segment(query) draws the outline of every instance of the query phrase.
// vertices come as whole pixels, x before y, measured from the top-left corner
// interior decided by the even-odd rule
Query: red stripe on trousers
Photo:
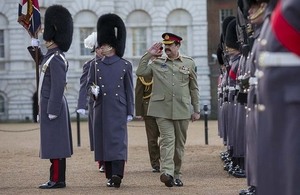
[[[54,182],[58,182],[59,178],[59,160],[57,159],[53,159],[53,178],[52,178]]]

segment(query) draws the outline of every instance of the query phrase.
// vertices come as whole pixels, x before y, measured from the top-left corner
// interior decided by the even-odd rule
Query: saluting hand
[[[157,56],[157,57],[162,55],[162,44],[161,42],[157,42],[148,49],[148,53],[149,53],[153,56]]]

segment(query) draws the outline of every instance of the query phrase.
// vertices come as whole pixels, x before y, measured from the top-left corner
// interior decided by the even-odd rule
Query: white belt
[[[299,66],[300,68],[300,57],[293,53],[287,52],[262,52],[259,57],[259,65],[262,67],[295,67]]]
[[[231,91],[235,90],[235,87],[230,86],[228,87],[229,91]]]
[[[249,80],[249,84],[252,85],[257,85],[258,83],[258,81],[256,77],[250,77]]]
[[[237,90],[241,90],[240,89],[239,85],[236,85],[235,89]]]

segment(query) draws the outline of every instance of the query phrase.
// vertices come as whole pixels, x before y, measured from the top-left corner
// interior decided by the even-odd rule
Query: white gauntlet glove
[[[39,39],[32,38],[31,41],[31,46],[36,47],[34,46],[39,47],[40,43],[39,45],[40,42]]]
[[[48,114],[48,118],[51,120],[55,119],[56,118],[58,117],[56,115]]]
[[[127,115],[127,122],[129,122],[133,120],[133,116],[131,115]]]
[[[95,96],[97,99],[100,89],[98,85],[92,85],[91,87],[91,91]]]
[[[82,115],[85,115],[85,111],[86,113],[85,109],[78,109],[76,112]]]

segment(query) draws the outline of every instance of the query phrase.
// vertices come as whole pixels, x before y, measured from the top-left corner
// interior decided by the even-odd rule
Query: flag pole
[[[20,0],[20,2],[18,8],[18,20],[17,20],[28,32],[31,38],[38,39],[38,35],[41,25],[41,20],[38,0]],[[38,93],[39,83],[39,74],[40,58],[39,47],[38,45],[33,47],[34,51],[34,55],[31,56],[34,58],[35,64],[36,87],[36,93]],[[22,10],[23,6],[27,6],[27,12],[23,14]],[[34,100],[34,102],[38,102],[38,100]]]

